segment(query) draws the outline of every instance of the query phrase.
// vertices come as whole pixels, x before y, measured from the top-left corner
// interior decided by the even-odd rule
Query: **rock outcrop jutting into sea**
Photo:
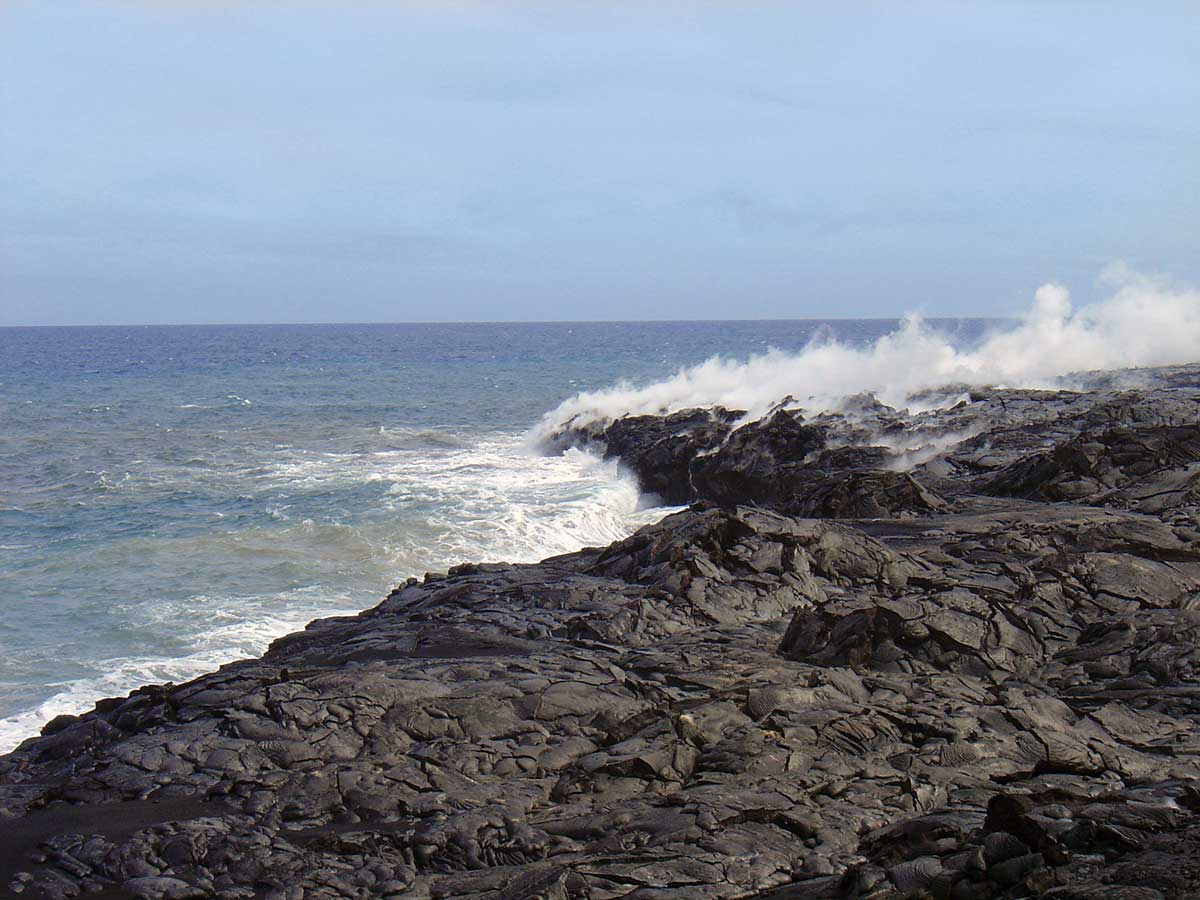
[[[18,897],[257,898],[473,898],[479,900],[754,898],[1056,898],[1060,900],[1185,900],[1200,891],[1200,366],[1138,372],[1082,391],[978,390],[913,398],[914,413],[857,396],[836,412],[806,418],[784,406],[749,424],[736,411],[706,410],[563,425],[555,445],[588,445],[623,459],[650,492],[690,507],[615,544],[527,565],[470,565],[401,586],[370,612],[315,622],[265,653],[184,685],[151,686],[58,721],[0,761],[0,892]]]

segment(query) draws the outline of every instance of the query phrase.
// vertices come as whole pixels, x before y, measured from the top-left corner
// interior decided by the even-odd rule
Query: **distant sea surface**
[[[355,612],[373,605],[402,579],[466,561],[528,561],[614,540],[661,516],[614,465],[576,451],[555,457],[540,456],[527,435],[544,413],[577,392],[607,387],[620,380],[646,384],[715,355],[741,359],[773,348],[796,352],[821,333],[865,345],[898,327],[894,320],[744,322],[0,328],[0,751],[8,750],[58,713],[83,711],[100,697],[120,695],[144,683],[186,680],[228,661],[261,653],[270,640],[323,615]],[[968,342],[980,336],[987,323],[966,320],[935,323]]]

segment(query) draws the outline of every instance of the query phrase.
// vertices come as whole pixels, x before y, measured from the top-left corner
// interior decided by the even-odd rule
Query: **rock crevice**
[[[725,409],[633,418],[566,430],[556,440],[605,447],[669,502],[694,504],[620,542],[527,565],[468,565],[402,585],[376,607],[357,616],[322,620],[275,642],[266,653],[182,685],[149,686],[78,717],[62,717],[0,761],[0,892],[10,897],[257,898],[473,898],[491,900],[728,898],[1183,899],[1200,892],[1200,536],[1196,522],[1200,370],[1149,372],[1145,389],[1063,392],[981,390],[930,412],[910,413],[860,398],[843,412],[805,419],[785,408],[751,424]]]

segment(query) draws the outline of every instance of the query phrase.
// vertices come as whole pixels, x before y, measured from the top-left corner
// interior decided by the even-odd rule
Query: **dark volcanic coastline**
[[[588,445],[623,460],[651,493],[690,507],[617,543],[527,565],[469,565],[405,584],[361,616],[320,620],[250,659],[183,685],[148,686],[80,717],[62,717],[0,761],[0,896],[51,898],[475,898],[479,900],[671,900],[675,898],[1057,898],[1061,900],[1182,900],[1200,895],[1200,366],[1141,371],[1136,390],[1099,380],[1092,391],[971,390],[914,399],[915,413],[856,396],[839,412],[806,418],[783,407],[748,424],[738,411],[702,410],[564,427],[555,446]]]

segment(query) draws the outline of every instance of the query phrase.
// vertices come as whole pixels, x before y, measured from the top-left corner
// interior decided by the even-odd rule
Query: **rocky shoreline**
[[[563,425],[554,446],[588,445],[624,461],[649,491],[689,508],[612,545],[524,565],[470,565],[402,585],[372,611],[321,621],[275,642],[267,653],[182,685],[149,686],[78,717],[61,717],[0,762],[0,896],[28,898],[475,898],[481,900],[952,898],[960,899],[1183,900],[1200,892],[1200,366],[1098,376],[1087,391],[949,389],[896,410],[862,395],[837,412],[806,418],[782,405],[756,421],[724,409]]]

